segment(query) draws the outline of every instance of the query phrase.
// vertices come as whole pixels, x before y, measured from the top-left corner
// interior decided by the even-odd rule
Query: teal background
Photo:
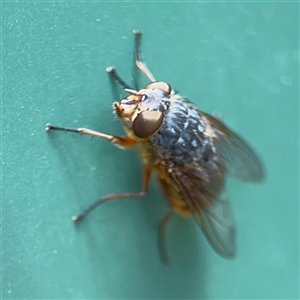
[[[252,298],[275,299],[299,298],[299,2],[193,2],[38,2],[2,2],[2,151],[2,299],[191,299],[248,299]],[[219,257],[210,247],[193,221],[174,217],[168,227],[167,244],[172,263],[166,267],[160,263],[157,247],[157,224],[168,208],[153,178],[148,196],[142,200],[130,200],[104,204],[76,229],[69,218],[104,194],[140,190],[142,167],[135,150],[123,151],[102,140],[61,133],[45,133],[44,128],[47,121],[57,125],[86,127],[111,134],[123,135],[121,124],[112,113],[111,104],[124,94],[112,84],[105,71],[106,67],[113,64],[127,81],[133,82],[133,29],[141,29],[144,34],[143,45],[144,57],[149,67],[157,78],[166,81],[198,105],[201,110],[219,115],[232,128],[247,138],[262,156],[267,170],[267,178],[262,185],[249,185],[229,179],[228,191],[236,218],[238,231],[238,254],[235,260],[227,261]],[[140,76],[142,84],[148,82]]]

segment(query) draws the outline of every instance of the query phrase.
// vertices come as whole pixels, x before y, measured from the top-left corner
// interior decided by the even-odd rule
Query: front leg
[[[110,141],[114,144],[120,147],[125,148],[132,147],[136,145],[136,140],[132,139],[129,137],[120,137],[106,134],[92,130],[85,128],[74,128],[62,127],[49,124],[46,124],[46,128],[45,129],[46,131],[55,130],[69,132],[77,133],[77,134],[93,136],[94,137],[106,139]]]

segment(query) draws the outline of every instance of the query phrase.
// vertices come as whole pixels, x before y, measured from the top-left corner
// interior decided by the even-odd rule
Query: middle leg
[[[151,169],[150,169],[146,167],[144,171],[143,178],[142,189],[140,192],[136,193],[127,193],[115,194],[107,195],[101,198],[86,209],[78,215],[72,217],[72,221],[77,224],[81,222],[85,217],[99,206],[104,203],[108,201],[115,200],[129,199],[143,197],[147,194],[151,172]]]

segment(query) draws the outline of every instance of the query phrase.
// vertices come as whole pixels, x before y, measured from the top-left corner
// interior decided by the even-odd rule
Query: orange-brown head
[[[129,89],[124,90],[130,95],[119,102],[114,103],[115,112],[122,121],[126,130],[132,133],[138,138],[148,138],[156,133],[164,122],[165,115],[169,108],[170,96],[172,92],[170,85],[164,82],[154,82],[149,84],[143,89],[137,91]]]

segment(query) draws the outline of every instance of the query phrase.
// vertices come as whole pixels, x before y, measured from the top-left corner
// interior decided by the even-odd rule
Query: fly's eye
[[[163,122],[164,118],[163,114],[159,111],[143,111],[134,119],[132,127],[133,131],[135,135],[141,138],[147,138],[151,136],[157,132],[161,126]]]
[[[172,90],[171,86],[167,83],[162,81],[156,81],[158,82],[153,82],[149,84],[144,88],[149,89],[159,89],[164,91],[165,93],[170,94]]]

